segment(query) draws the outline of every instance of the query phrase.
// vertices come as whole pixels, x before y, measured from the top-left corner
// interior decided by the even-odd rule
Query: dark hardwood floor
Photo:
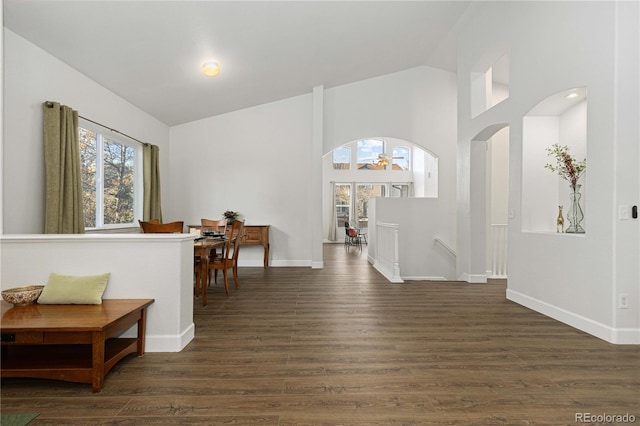
[[[195,301],[196,338],[180,353],[148,353],[143,358],[127,357],[107,376],[102,393],[93,394],[89,385],[30,379],[3,379],[1,407],[3,413],[31,412],[40,414],[30,425],[236,424],[240,425],[349,424],[353,425],[470,424],[575,424],[576,413],[633,415],[640,424],[640,346],[613,345],[505,300],[505,283],[471,284],[456,282],[409,282],[391,285],[366,262],[366,252],[345,252],[343,245],[325,245],[325,268],[317,270],[306,268],[240,268],[241,287],[226,296],[221,285],[211,289],[207,308]]]

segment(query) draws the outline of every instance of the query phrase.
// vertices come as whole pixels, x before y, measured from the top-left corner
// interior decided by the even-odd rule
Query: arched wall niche
[[[544,166],[548,164],[556,165],[556,161],[547,151],[555,144],[568,147],[569,153],[577,162],[587,158],[587,87],[574,87],[550,95],[543,99],[523,117],[522,160],[522,232],[558,233],[557,220],[559,213],[559,206],[563,206],[564,230],[568,228],[567,214],[570,207],[570,182]],[[585,217],[582,225],[586,230],[586,206],[587,185],[586,174],[577,181],[581,186],[580,208],[585,212]]]

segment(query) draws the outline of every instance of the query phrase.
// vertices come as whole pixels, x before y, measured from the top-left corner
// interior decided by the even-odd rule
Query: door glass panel
[[[351,188],[351,184],[335,184],[335,204],[337,220],[337,228],[340,229],[345,227],[345,221],[349,221],[350,208]]]
[[[369,199],[375,197],[385,197],[386,187],[384,184],[358,184],[356,192],[356,215],[357,215],[354,226],[364,229],[368,228],[368,219]]]

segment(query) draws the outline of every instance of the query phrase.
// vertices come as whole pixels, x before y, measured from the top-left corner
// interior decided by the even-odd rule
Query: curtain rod
[[[122,132],[105,125],[80,115],[79,114],[79,118],[81,118],[92,123],[119,134],[128,138],[143,145],[149,145],[149,143],[143,142],[126,134]],[[50,101],[46,101],[45,103],[48,108],[52,108],[54,105],[54,103]]]

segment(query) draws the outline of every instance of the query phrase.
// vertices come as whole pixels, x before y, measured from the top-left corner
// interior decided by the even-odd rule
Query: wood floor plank
[[[203,307],[198,298],[194,302],[195,339],[180,353],[148,353],[142,358],[131,356],[118,363],[108,375],[102,392],[94,395],[86,385],[35,379],[2,379],[1,412],[40,412],[30,426],[47,425],[235,424],[246,425],[486,425],[573,424],[577,413],[633,414],[640,422],[640,345],[613,345],[506,300],[504,279],[481,284],[457,282],[423,282],[389,283],[366,262],[366,249],[361,253],[345,252],[341,245],[324,245],[324,269],[296,268],[239,268],[241,287],[227,296],[220,284],[208,289],[209,306]]]

